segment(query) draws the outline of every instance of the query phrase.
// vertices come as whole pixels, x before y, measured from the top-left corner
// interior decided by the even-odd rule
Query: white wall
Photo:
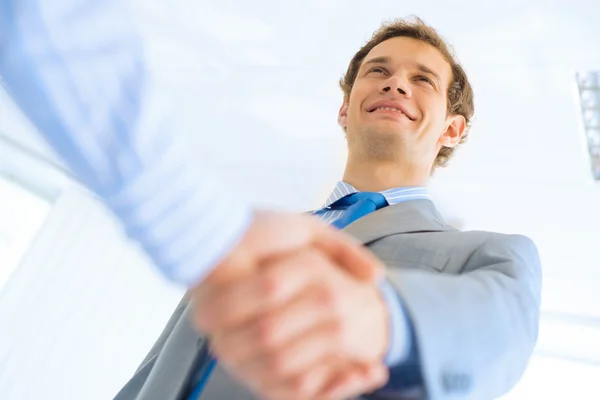
[[[65,192],[57,201],[18,269],[0,294],[0,399],[5,400],[43,399],[48,400],[109,400],[133,372],[156,338],[182,293],[180,289],[168,286],[154,274],[145,260],[123,237],[119,227],[98,202],[82,191],[73,188]]]

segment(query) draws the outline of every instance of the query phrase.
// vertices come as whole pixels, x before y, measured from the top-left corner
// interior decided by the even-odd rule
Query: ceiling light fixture
[[[592,173],[595,180],[600,181],[600,71],[587,71],[589,72],[577,73],[576,77],[578,86],[583,125],[590,157]]]

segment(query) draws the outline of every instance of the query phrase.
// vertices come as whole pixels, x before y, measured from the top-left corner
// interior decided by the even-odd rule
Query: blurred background
[[[481,229],[531,236],[540,249],[544,271],[543,308],[538,346],[523,380],[504,399],[517,400],[539,398],[600,399],[600,142],[600,4],[592,0],[478,2],[474,1],[308,0],[298,2],[221,0],[216,2],[174,0],[169,2],[130,0],[140,16],[135,22],[150,41],[149,56],[161,101],[176,110],[177,123],[172,130],[187,137],[206,168],[211,168],[226,182],[237,185],[254,204],[295,211],[318,208],[342,173],[346,154],[344,136],[335,121],[342,97],[337,83],[352,56],[384,20],[416,14],[439,30],[454,46],[475,88],[476,117],[468,143],[459,150],[447,169],[437,171],[430,188],[448,221],[464,230]],[[155,340],[184,291],[165,282],[131,243],[97,199],[88,193],[45,146],[5,92],[0,90],[0,399],[109,400],[129,378]]]

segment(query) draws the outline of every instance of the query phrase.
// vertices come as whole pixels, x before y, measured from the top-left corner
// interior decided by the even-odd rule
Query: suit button
[[[442,385],[445,391],[449,393],[456,392],[467,392],[471,387],[471,379],[469,375],[465,374],[444,374],[442,380]]]

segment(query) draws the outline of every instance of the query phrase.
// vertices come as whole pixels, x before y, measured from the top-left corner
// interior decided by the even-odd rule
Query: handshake
[[[253,224],[238,244],[208,277],[190,292],[194,313],[193,325],[210,339],[213,354],[230,374],[261,398],[282,400],[303,399],[340,399],[367,393],[383,386],[388,380],[388,370],[383,361],[390,343],[388,310],[377,285],[384,276],[384,267],[376,257],[352,238],[311,216],[263,212],[256,212]]]

